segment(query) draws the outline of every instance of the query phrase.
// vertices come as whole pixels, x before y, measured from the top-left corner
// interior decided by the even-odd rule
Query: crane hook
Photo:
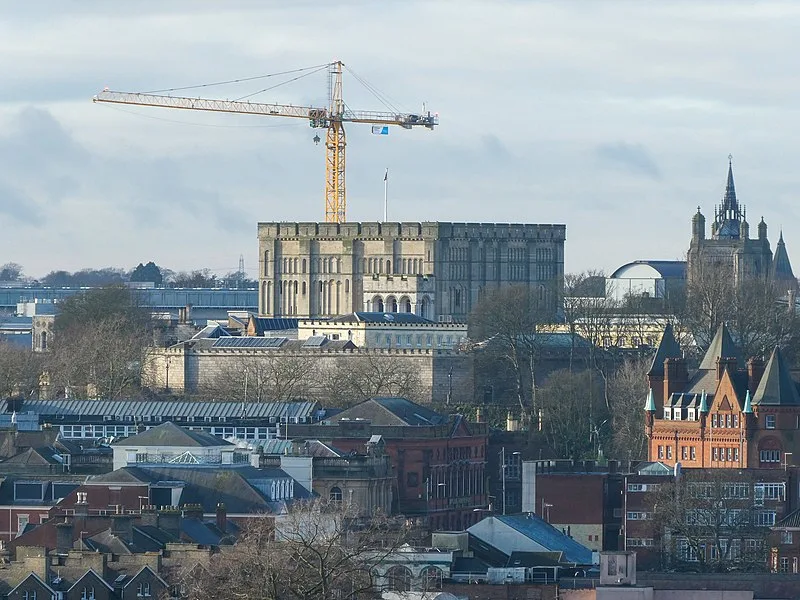
[[[316,134],[313,139],[313,142],[317,145],[321,142],[320,138],[318,134]]]

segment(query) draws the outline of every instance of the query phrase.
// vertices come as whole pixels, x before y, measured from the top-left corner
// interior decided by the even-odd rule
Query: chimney
[[[684,391],[688,383],[688,370],[685,358],[668,358],[665,362],[665,366],[664,370],[665,374],[664,381],[664,394],[662,400],[662,408],[664,403],[674,393],[680,393]]]
[[[112,526],[111,533],[122,540],[122,541],[130,544],[133,540],[133,521],[135,517],[134,515],[124,514],[123,513],[111,515]]]
[[[157,510],[155,506],[151,505],[144,505],[141,510],[140,522],[144,526],[151,526],[158,527],[158,519]]]
[[[719,357],[717,360],[717,379],[718,383],[721,380],[724,373],[727,369],[733,375],[737,369],[737,361],[735,357]]]
[[[203,506],[200,504],[187,504],[183,506],[183,517],[189,519],[193,519],[202,520],[204,513]]]
[[[162,507],[158,513],[158,527],[169,534],[177,538],[180,538],[180,534],[181,514],[179,508],[170,506],[171,507]]]
[[[60,553],[65,553],[73,548],[73,525],[71,521],[67,521],[56,524],[56,550]]]
[[[753,396],[765,371],[765,361],[761,358],[752,358],[747,361],[748,385],[748,389]]]
[[[483,421],[483,410],[480,406],[476,408],[476,414],[475,419],[477,423],[482,423]]]
[[[227,531],[227,515],[226,508],[224,503],[218,503],[216,509],[216,525],[219,530],[224,533]]]
[[[74,508],[76,517],[88,517],[88,510],[89,506],[88,501],[88,493],[86,492],[78,491],[76,495],[77,495],[77,499]]]

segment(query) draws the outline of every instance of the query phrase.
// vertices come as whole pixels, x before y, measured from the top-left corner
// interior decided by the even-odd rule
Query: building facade
[[[309,318],[327,317],[360,311],[413,313],[432,320],[449,319],[464,320],[485,290],[511,284],[528,285],[551,301],[554,309],[561,304],[566,225],[501,224],[428,222],[420,223],[365,223],[268,222],[258,224],[259,252],[259,314],[263,316],[283,316]]]
[[[746,468],[781,469],[794,462],[793,456],[800,456],[800,443],[795,434],[800,427],[800,394],[779,348],[775,347],[766,365],[760,358],[751,358],[746,363],[723,323],[718,330],[699,366],[690,376],[686,361],[669,328],[665,332],[648,376],[650,390],[645,407],[649,460],[688,467],[709,468]]]

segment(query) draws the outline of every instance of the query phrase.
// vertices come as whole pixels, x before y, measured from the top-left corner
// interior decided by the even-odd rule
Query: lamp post
[[[550,523],[550,511],[549,509],[554,506],[553,505],[552,503],[547,503],[543,498],[542,501],[542,517],[545,518],[546,522]],[[545,514],[545,509],[546,511],[546,517]]]

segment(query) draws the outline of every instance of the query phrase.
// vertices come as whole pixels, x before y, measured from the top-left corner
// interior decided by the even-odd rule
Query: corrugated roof
[[[256,403],[227,402],[178,401],[100,400],[25,400],[18,412],[23,413],[29,412],[50,417],[64,415],[102,418],[106,416],[123,418],[127,416],[137,418],[157,416],[163,418],[182,419],[190,417],[263,418],[287,418],[297,417],[304,418],[313,417],[318,407],[317,402],[278,402]]]

